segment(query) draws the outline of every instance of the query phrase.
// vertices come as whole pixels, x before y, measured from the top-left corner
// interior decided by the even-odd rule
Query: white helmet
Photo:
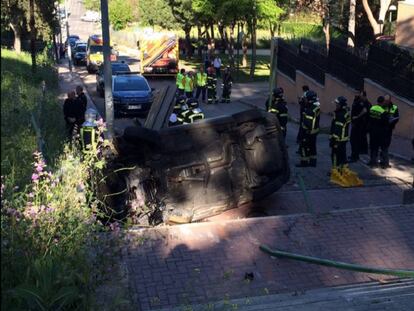
[[[169,118],[169,122],[173,123],[177,122],[177,115],[174,113],[172,113]]]

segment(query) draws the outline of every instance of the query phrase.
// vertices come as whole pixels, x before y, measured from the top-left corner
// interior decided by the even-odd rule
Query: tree
[[[140,0],[139,3],[140,17],[140,21],[143,25],[147,25],[152,26],[157,25],[163,28],[171,29],[177,26],[177,24],[172,12],[171,8],[167,4],[166,0]]]
[[[259,2],[259,27],[269,29],[271,38],[274,38],[276,30],[281,17],[285,12],[274,0],[263,0]]]
[[[191,28],[196,25],[195,21],[196,15],[192,8],[192,0],[168,0],[168,3],[172,10],[172,13],[177,22],[181,26],[185,33],[186,51],[187,56],[190,58],[192,57],[192,48],[190,36]]]
[[[14,36],[14,41],[13,45],[16,52],[21,52],[21,37],[22,33],[26,26],[25,12],[25,8],[26,2],[22,0],[1,0],[1,30],[12,29]]]
[[[379,0],[380,4],[380,7],[378,17],[378,21],[374,16],[372,10],[369,3],[368,4],[368,0],[362,0],[363,6],[374,33],[375,36],[378,36],[382,34],[383,29],[380,22],[384,23],[385,17],[389,7],[391,3],[391,0]]]
[[[356,7],[356,0],[350,0],[349,14],[348,31],[348,46],[353,47],[355,46],[355,27]]]
[[[123,0],[112,0],[109,4],[109,18],[114,30],[120,30],[126,27],[127,24],[132,21],[132,9],[130,6],[129,2],[127,2]]]

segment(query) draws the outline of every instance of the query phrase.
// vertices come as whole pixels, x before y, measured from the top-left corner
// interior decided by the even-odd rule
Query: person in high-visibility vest
[[[205,103],[206,97],[206,91],[207,79],[207,75],[204,71],[203,65],[202,67],[201,65],[198,73],[197,71],[196,78],[196,84],[197,88],[196,90],[196,94],[195,98],[198,99],[199,99],[200,93],[202,96],[202,102]]]
[[[82,149],[83,152],[88,152],[92,151],[95,152],[97,147],[98,138],[97,131],[96,119],[97,113],[95,109],[89,108],[85,113],[85,120],[86,120],[82,125],[81,129],[80,130],[80,134]]]
[[[274,88],[273,93],[272,100],[270,104],[268,104],[268,99],[265,106],[268,107],[268,112],[275,114],[278,119],[282,132],[284,137],[286,137],[287,128],[288,116],[288,111],[287,104],[283,97],[284,92],[282,88]]]
[[[387,128],[387,132],[385,138],[385,146],[388,150],[390,146],[394,129],[399,120],[399,113],[398,106],[391,102],[391,96],[387,94],[387,95],[384,96],[385,107],[383,108],[387,111],[389,119]],[[387,157],[384,162],[381,163],[381,167],[384,169],[390,167],[389,162]]]
[[[187,98],[193,98],[194,85],[194,81],[192,72],[188,72],[184,77],[183,79],[184,83],[184,88],[185,94]]]
[[[335,99],[336,108],[334,112],[334,116],[331,123],[330,134],[330,146],[332,150],[331,154],[332,166],[333,169],[339,169],[341,172],[347,161],[346,145],[349,139],[349,128],[351,121],[351,116],[348,109],[347,104],[347,100],[344,96],[340,96]]]
[[[388,163],[388,149],[387,142],[388,136],[389,116],[386,109],[386,105],[385,100],[383,96],[379,96],[377,100],[377,104],[373,105],[370,109],[369,114],[369,122],[368,124],[370,140],[370,160],[369,165],[374,168],[378,166],[378,153],[381,148],[381,164]]]
[[[183,67],[177,75],[176,78],[177,94],[180,95],[184,95],[184,87],[183,80],[185,76],[185,70]]]

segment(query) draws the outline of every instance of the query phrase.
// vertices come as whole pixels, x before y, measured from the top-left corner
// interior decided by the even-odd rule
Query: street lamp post
[[[105,108],[105,113],[109,139],[113,139],[114,111],[112,93],[112,71],[110,57],[111,54],[110,45],[109,18],[108,13],[108,0],[101,0],[101,15],[102,33],[103,43],[104,65],[104,74]]]
[[[72,74],[72,64],[71,51],[71,47],[69,39],[70,34],[69,30],[68,15],[69,17],[68,12],[67,1],[65,0],[65,8],[66,26],[67,34],[68,52],[68,59],[69,69]]]

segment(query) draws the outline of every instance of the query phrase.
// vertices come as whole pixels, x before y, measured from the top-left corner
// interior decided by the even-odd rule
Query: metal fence
[[[330,46],[328,55],[322,45],[302,39],[299,43],[291,44],[279,39],[278,62],[278,69],[290,77],[295,80],[296,76],[296,70],[300,70],[321,84],[325,84],[325,73],[331,74],[352,87],[356,89],[363,89],[364,85],[364,78],[369,78],[401,96],[414,100],[414,58],[410,53],[394,46],[384,46],[380,44],[375,44],[370,46],[368,52],[361,55],[334,42]]]

